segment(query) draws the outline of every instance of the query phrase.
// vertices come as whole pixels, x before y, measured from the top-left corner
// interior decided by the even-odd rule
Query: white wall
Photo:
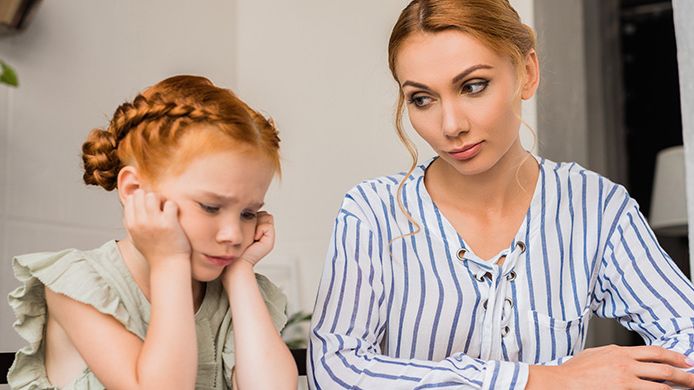
[[[183,1],[92,1],[65,0],[44,2],[30,29],[22,35],[0,39],[0,56],[17,69],[22,85],[16,90],[0,87],[0,293],[3,297],[17,285],[9,268],[12,254],[73,247],[91,248],[120,235],[120,209],[114,197],[96,188],[88,189],[81,183],[79,148],[89,128],[104,125],[117,105],[147,85],[174,73],[205,74],[218,84],[234,87],[241,97],[274,117],[281,130],[284,178],[273,186],[267,202],[277,221],[278,239],[276,250],[259,265],[260,270],[287,287],[292,310],[312,308],[334,217],[345,191],[365,178],[396,172],[407,168],[409,157],[396,138],[392,123],[397,88],[387,69],[386,50],[390,30],[406,0],[352,1],[299,0],[288,2],[265,0],[208,1],[203,4]],[[10,327],[13,317],[6,305],[0,303],[0,350],[16,350],[20,343]],[[527,23],[532,24],[532,0],[512,1]],[[524,107],[524,119],[537,129],[534,102]],[[432,152],[420,143],[421,158],[428,158]]]
[[[290,2],[263,0],[238,0],[238,91],[241,96],[270,113],[278,122],[282,138],[284,179],[271,192],[268,204],[276,215],[278,238],[277,248],[271,256],[279,262],[289,259],[297,263],[300,270],[298,307],[308,311],[312,310],[334,219],[345,192],[363,179],[406,170],[409,165],[409,156],[396,138],[393,122],[397,89],[387,67],[387,48],[390,31],[400,12],[410,0],[357,0],[349,2],[317,0],[297,0]],[[532,24],[532,0],[511,1],[527,23]],[[536,130],[535,100],[524,106],[524,119]],[[421,161],[434,154],[424,143],[418,142]],[[524,131],[525,145],[532,145],[532,135]]]
[[[17,69],[21,85],[15,90],[0,85],[0,297],[0,350],[15,350],[21,343],[10,326],[14,318],[6,303],[6,295],[17,285],[10,268],[12,255],[34,251],[55,250],[67,247],[92,248],[107,240],[120,237],[120,208],[114,196],[94,187],[88,188],[81,183],[80,147],[90,128],[105,125],[116,107],[126,99],[131,99],[138,90],[169,75],[180,73],[206,74],[220,85],[233,85],[236,65],[234,31],[235,1],[207,0],[208,7],[196,7],[196,2],[178,1],[174,8],[168,0],[132,1],[94,1],[62,0],[43,2],[30,28],[23,34],[11,37],[0,37],[0,56]]]

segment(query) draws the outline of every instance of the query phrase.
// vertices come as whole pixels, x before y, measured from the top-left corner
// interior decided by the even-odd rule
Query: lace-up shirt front
[[[591,316],[615,318],[624,326],[641,334],[646,342],[694,356],[694,288],[659,245],[635,202],[624,188],[575,164],[557,163],[538,158],[540,173],[529,209],[519,230],[506,249],[490,260],[479,259],[437,208],[424,186],[424,173],[432,160],[418,167],[403,186],[402,204],[422,229],[417,234],[400,237],[416,229],[397,206],[396,191],[403,174],[366,181],[349,191],[337,216],[314,312],[308,363],[309,386],[318,389],[351,388],[379,389],[445,388],[524,389],[530,364],[559,364],[582,350]]]

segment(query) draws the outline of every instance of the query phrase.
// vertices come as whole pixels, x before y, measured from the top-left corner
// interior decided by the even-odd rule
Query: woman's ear
[[[138,189],[142,188],[142,184],[143,184],[136,168],[129,165],[124,167],[119,171],[117,181],[117,188],[120,202],[124,205],[126,198],[132,194]]]
[[[539,64],[537,54],[534,49],[531,49],[529,53],[526,55],[525,60],[524,74],[525,78],[523,87],[521,91],[521,96],[523,100],[528,100],[534,96],[538,87],[540,79]]]

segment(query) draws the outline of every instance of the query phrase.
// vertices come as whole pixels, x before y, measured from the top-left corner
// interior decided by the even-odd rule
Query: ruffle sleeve
[[[133,318],[133,313],[128,311],[127,306],[133,304],[124,302],[118,285],[114,285],[113,270],[105,269],[102,261],[113,261],[113,259],[103,259],[103,253],[93,253],[70,249],[65,251],[36,253],[18,256],[13,259],[13,269],[20,286],[9,294],[8,301],[16,316],[13,326],[27,344],[16,353],[15,360],[8,374],[9,385],[14,389],[38,389],[55,388],[48,381],[44,367],[43,340],[47,316],[44,286],[56,292],[93,307],[102,313],[112,316],[140,338],[144,338],[146,329],[142,318]],[[113,250],[118,250],[112,241]]]

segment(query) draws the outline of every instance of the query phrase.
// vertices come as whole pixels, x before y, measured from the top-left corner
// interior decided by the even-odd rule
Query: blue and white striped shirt
[[[422,228],[419,233],[403,238],[396,238],[415,229],[396,205],[396,191],[403,174],[362,182],[348,193],[337,216],[316,303],[309,347],[309,386],[318,389],[350,388],[373,389],[452,388],[525,388],[529,364],[558,364],[582,350],[591,315],[616,319],[624,326],[639,333],[649,343],[694,356],[694,287],[661,248],[635,202],[621,186],[575,164],[557,163],[538,158],[540,173],[531,204],[520,229],[507,248],[490,261],[478,258],[436,207],[424,185],[424,171],[433,160],[418,167],[405,184],[402,199],[407,210]],[[500,257],[506,257],[502,265],[496,264]]]

